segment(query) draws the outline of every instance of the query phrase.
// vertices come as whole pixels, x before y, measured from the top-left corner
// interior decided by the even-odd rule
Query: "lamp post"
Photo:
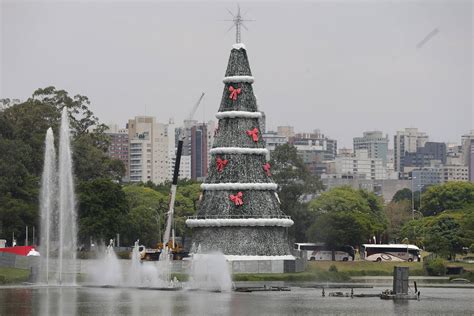
[[[415,214],[414,216],[415,211],[414,206],[414,191],[413,182],[414,182],[413,180],[417,178],[413,176],[413,173],[411,179],[411,184],[412,206],[412,217],[413,221],[415,218]]]

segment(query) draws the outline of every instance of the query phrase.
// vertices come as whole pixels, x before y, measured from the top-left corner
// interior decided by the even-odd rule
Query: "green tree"
[[[72,140],[75,177],[78,183],[98,178],[109,178],[120,181],[126,169],[121,162],[110,159],[106,154],[108,138],[104,133],[105,126],[101,124],[89,108],[89,101],[86,97],[78,95],[71,98],[66,91],[57,89],[53,87],[48,87],[44,89],[37,89],[30,98],[24,102],[16,104],[6,101],[10,105],[0,111],[0,236],[10,237],[14,232],[19,242],[24,239],[25,226],[38,226],[38,195],[43,164],[44,142],[46,131],[49,127],[58,135],[62,107],[67,107],[70,114],[70,120],[74,136]],[[13,211],[15,215],[11,217]]]
[[[123,187],[123,191],[125,194],[130,211],[127,218],[128,232],[124,242],[131,245],[135,240],[140,239],[140,242],[150,247],[154,247],[161,240],[162,228],[166,219],[165,215],[168,205],[168,196],[147,187],[136,185],[128,185]]]
[[[128,200],[130,211],[129,226],[132,234],[130,240],[140,239],[143,244],[153,246],[162,239],[167,219],[167,214],[169,207],[169,187],[166,191],[167,184],[156,185],[152,183],[148,183],[144,185],[128,185],[123,188]],[[189,234],[189,231],[185,224],[187,217],[195,214],[201,191],[199,183],[191,181],[182,181],[178,185],[175,203],[174,226],[176,236],[185,236]]]
[[[126,236],[128,231],[129,227],[126,221],[129,209],[126,196],[119,184],[115,183],[109,179],[96,179],[83,182],[78,186],[79,208],[79,212],[78,216],[79,222],[79,240],[86,245],[90,238],[100,241],[107,242],[110,238],[114,238],[118,232],[122,236]]]
[[[384,210],[385,216],[387,219],[387,229],[386,233],[389,241],[400,242],[403,238],[401,234],[401,230],[404,224],[412,219],[411,202],[407,200],[402,200],[398,202],[391,202],[385,206]]]
[[[419,209],[420,201],[420,191],[417,191],[413,192],[413,196],[412,197],[412,192],[409,188],[405,188],[396,192],[392,199],[392,202],[395,202],[410,201],[410,206],[412,202],[413,199],[413,204],[415,209],[417,210]]]
[[[369,214],[368,213],[352,212],[339,212],[324,213],[319,215],[309,229],[307,234],[309,239],[314,242],[323,242],[331,249],[336,249],[342,246],[349,245],[359,245],[365,243],[373,235],[373,224]]]
[[[453,181],[442,184],[429,187],[423,195],[422,198],[422,213],[426,216],[436,215],[445,210],[459,210],[474,204],[474,183],[466,182],[457,182]]]
[[[440,255],[454,259],[457,253],[462,253],[462,247],[469,246],[463,235],[461,226],[454,218],[446,216],[440,216],[431,227],[428,228],[425,239],[425,244],[426,250],[436,253]]]
[[[272,152],[270,162],[272,175],[275,182],[278,183],[279,189],[278,193],[281,204],[281,210],[293,218],[294,224],[289,230],[289,235],[294,237],[295,241],[300,242],[306,241],[306,232],[314,219],[314,213],[308,210],[308,204],[303,201],[303,197],[314,195],[323,188],[319,179],[311,174],[301,158],[297,154],[296,147],[286,144],[275,147],[277,148]]]
[[[381,202],[379,198],[372,193],[361,190],[355,190],[349,187],[338,187],[331,190],[324,192],[317,198],[310,202],[309,209],[315,213],[315,219],[308,231],[308,238],[313,241],[321,241],[334,248],[346,245],[359,245],[375,235],[380,237],[386,226],[386,221]]]

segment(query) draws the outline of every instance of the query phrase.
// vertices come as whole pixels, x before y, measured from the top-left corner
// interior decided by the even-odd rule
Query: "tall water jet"
[[[70,144],[70,131],[68,114],[66,106],[62,112],[60,134],[58,180],[59,189],[58,195],[59,199],[58,204],[59,216],[58,220],[59,228],[59,243],[58,264],[57,279],[59,283],[76,284],[76,260],[77,242],[76,211],[76,205],[74,189],[74,184],[72,172],[72,158]]]
[[[57,239],[54,233],[58,231],[53,229],[58,227],[51,223],[53,223],[55,215],[56,203],[56,153],[54,145],[54,137],[52,127],[47,130],[45,142],[44,167],[42,177],[42,181],[40,197],[40,212],[41,216],[40,247],[41,259],[40,268],[41,274],[39,277],[41,282],[49,283],[49,273],[52,241]]]

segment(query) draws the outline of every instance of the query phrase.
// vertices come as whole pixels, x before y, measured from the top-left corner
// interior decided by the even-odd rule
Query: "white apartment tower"
[[[145,116],[139,116],[128,121],[129,141],[129,161],[130,165],[129,172],[129,176],[130,182],[144,182],[151,181],[158,184],[171,179],[170,174],[170,166],[174,152],[175,133],[173,123],[168,124],[156,123],[155,117]]]

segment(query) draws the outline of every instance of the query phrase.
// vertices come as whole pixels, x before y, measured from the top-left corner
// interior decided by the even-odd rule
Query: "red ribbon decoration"
[[[242,200],[243,194],[242,192],[238,192],[237,195],[230,195],[230,199],[233,203],[234,201],[234,205],[239,206],[243,205],[243,201]]]
[[[257,128],[252,129],[254,130],[247,130],[246,132],[248,136],[251,136],[254,142],[258,142],[258,132],[259,132]]]
[[[218,172],[222,172],[224,168],[228,163],[228,160],[226,159],[221,159],[219,156],[216,160],[216,163]]]
[[[271,176],[270,170],[271,166],[268,162],[264,164],[263,167],[264,171],[266,172],[267,176]]]
[[[233,86],[229,86],[229,91],[231,92],[229,98],[233,100],[234,101],[238,100],[237,99],[238,94],[242,93],[241,92],[241,88],[234,88]]]

